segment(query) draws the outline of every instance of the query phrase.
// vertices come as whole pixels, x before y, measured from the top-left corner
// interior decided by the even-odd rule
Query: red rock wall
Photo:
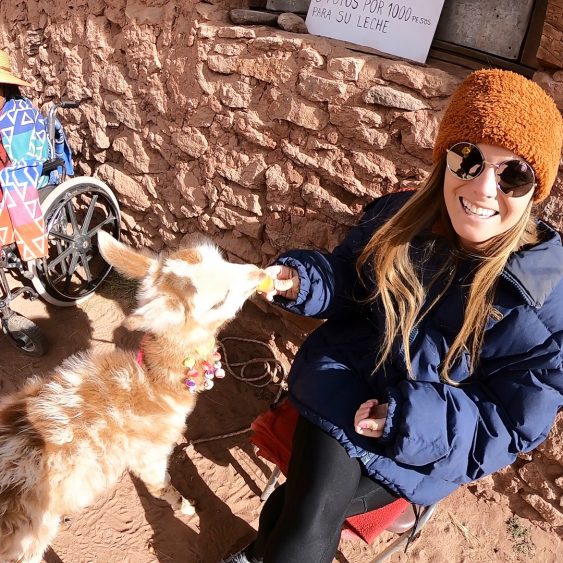
[[[8,49],[19,72],[35,86],[36,92],[25,91],[42,107],[61,99],[82,100],[80,109],[67,111],[62,117],[82,174],[96,175],[113,187],[121,201],[127,236],[139,244],[157,249],[179,245],[184,236],[195,231],[209,233],[228,253],[248,262],[267,264],[277,253],[293,246],[332,248],[355,221],[362,207],[375,196],[399,188],[415,186],[427,175],[431,162],[431,149],[440,115],[453,89],[469,70],[432,61],[425,67],[348,50],[338,42],[261,27],[239,27],[229,24],[223,5],[176,0],[14,0],[0,3],[0,45]],[[549,526],[562,528],[562,420],[545,445],[513,467],[476,487],[479,493],[513,495]],[[554,224],[563,228],[563,190],[560,177],[544,213]],[[536,79],[563,105],[563,72],[536,74]]]

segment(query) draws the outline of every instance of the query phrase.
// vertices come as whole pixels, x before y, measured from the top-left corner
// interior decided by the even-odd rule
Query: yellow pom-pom
[[[193,368],[195,364],[196,363],[194,358],[192,357],[186,357],[183,361],[183,365],[187,368]]]
[[[258,284],[257,289],[257,291],[264,293],[269,293],[274,290],[274,281],[271,277],[267,276]]]

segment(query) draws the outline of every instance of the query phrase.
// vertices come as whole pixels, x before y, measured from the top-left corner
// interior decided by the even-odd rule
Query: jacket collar
[[[541,220],[537,225],[543,241],[534,247],[513,253],[508,260],[502,278],[517,290],[527,304],[536,307],[541,307],[554,288],[563,279],[563,248],[560,234]]]

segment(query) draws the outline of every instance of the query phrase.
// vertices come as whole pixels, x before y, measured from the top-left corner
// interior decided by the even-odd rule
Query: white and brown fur
[[[212,244],[204,243],[163,256],[148,256],[127,247],[104,233],[99,233],[99,247],[104,258],[126,277],[141,280],[137,308],[124,322],[128,328],[143,331],[144,365],[138,365],[135,353],[119,350],[103,354],[83,353],[70,357],[47,378],[32,378],[20,392],[4,397],[0,403],[0,562],[38,563],[57,532],[61,516],[81,510],[114,484],[126,469],[141,478],[154,496],[167,500],[175,510],[192,515],[195,508],[171,485],[167,469],[169,456],[178,438],[185,429],[186,417],[193,410],[197,397],[186,389],[183,360],[197,348],[215,338],[218,330],[233,317],[266,274],[258,266],[227,263]]]

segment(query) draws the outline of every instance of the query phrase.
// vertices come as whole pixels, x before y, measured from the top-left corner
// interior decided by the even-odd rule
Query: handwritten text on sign
[[[306,21],[308,31],[313,34],[339,39],[371,47],[380,51],[419,62],[425,62],[438,21],[444,0],[404,0],[400,2],[384,0],[311,0]]]

